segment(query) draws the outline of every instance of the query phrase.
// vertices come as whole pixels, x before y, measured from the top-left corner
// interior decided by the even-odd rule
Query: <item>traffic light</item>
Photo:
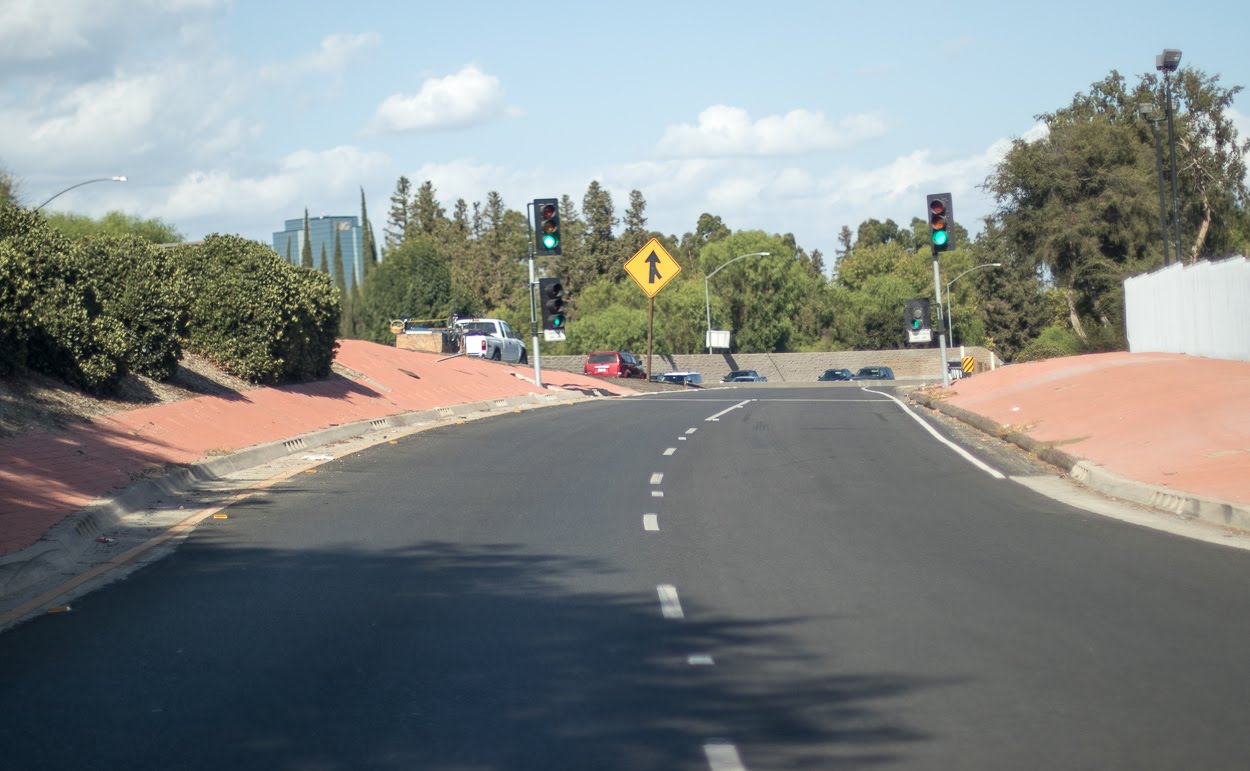
[[[935,251],[944,251],[954,247],[954,235],[953,231],[954,221],[951,193],[929,194],[927,200],[928,219],[932,246]]]
[[[561,281],[556,278],[539,278],[539,302],[541,307],[542,327],[543,331],[563,332],[566,327],[568,318],[565,309],[564,291]]]
[[[905,300],[904,324],[908,334],[908,341],[913,343],[918,342],[929,342],[931,339],[930,313],[930,301],[926,298],[917,298]]]
[[[542,255],[562,255],[558,200],[554,198],[547,199],[535,199],[533,203],[535,215],[536,253]]]

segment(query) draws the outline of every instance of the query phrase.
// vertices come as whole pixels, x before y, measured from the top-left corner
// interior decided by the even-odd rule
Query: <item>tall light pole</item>
[[[91,179],[81,182],[66,188],[55,194],[33,209],[32,211],[38,211],[55,199],[61,195],[74,189],[91,183],[112,181],[119,182],[126,182],[127,176],[113,176],[111,177],[106,177]]]
[[[950,281],[946,283],[947,305],[946,316],[947,316],[948,336],[953,347],[953,326],[951,316],[951,309],[952,305],[951,296],[951,286],[961,277],[977,269],[991,267],[1001,267],[1001,263],[997,262],[992,262],[975,266],[966,270],[958,275]]]
[[[706,328],[705,341],[708,354],[712,353],[710,333],[710,304],[709,279],[722,269],[735,262],[748,257],[759,256],[769,256],[770,252],[757,252],[738,256],[722,264],[705,277],[705,298]]]
[[[1156,57],[1156,69],[1163,72],[1167,104],[1166,111],[1168,125],[1173,213],[1173,225],[1177,263],[1183,263],[1179,217],[1179,203],[1175,146],[1174,113],[1170,81],[1168,73],[1177,71],[1183,53],[1177,49],[1166,49]]]
[[[1157,183],[1163,248],[1163,267],[1169,266],[1169,244],[1170,240],[1162,163],[1162,157],[1159,124],[1159,117],[1152,102],[1140,103],[1138,107],[1140,115],[1150,121],[1152,125],[1156,156]]]

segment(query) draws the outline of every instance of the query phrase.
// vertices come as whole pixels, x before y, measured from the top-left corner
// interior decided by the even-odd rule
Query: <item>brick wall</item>
[[[890,366],[898,378],[942,378],[939,349],[931,349],[764,354],[693,354],[670,356],[653,356],[652,375],[677,370],[699,371],[707,382],[717,382],[732,369],[754,369],[773,382],[812,382],[828,368],[846,368],[854,372],[865,366]],[[991,369],[991,352],[980,346],[948,349],[946,358],[954,362],[967,355],[974,358],[976,372]],[[585,356],[542,356],[542,367],[582,373]],[[647,354],[634,351],[645,363]],[[995,358],[993,366],[1002,366],[1001,360]]]

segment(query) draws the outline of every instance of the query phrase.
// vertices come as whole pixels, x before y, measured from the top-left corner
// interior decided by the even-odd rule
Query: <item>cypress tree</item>
[[[303,230],[304,239],[301,256],[301,266],[307,268],[313,268],[314,265],[313,260],[310,233],[310,224],[309,219],[308,210],[306,207],[304,221],[304,232]]]
[[[320,271],[329,275],[330,272],[327,253],[326,244],[323,242],[321,246],[320,255],[320,262],[319,269]]]
[[[341,237],[341,233],[336,224],[335,231],[335,238],[333,256],[333,274],[336,284],[345,297],[347,286],[346,273],[344,264]]]

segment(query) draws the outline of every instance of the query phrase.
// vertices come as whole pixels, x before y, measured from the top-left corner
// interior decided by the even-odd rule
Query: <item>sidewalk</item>
[[[328,428],[423,410],[557,391],[623,394],[631,392],[614,381],[557,371],[543,372],[545,391],[534,386],[532,367],[511,366],[465,357],[438,362],[440,356],[358,341],[342,340],[335,362],[354,373],[351,378],[335,378],[305,385],[251,390],[231,397],[206,396],[113,414],[68,431],[40,432],[0,440],[0,559],[38,543],[49,530],[96,499],[170,465],[189,464]]]
[[[930,391],[929,405],[1014,442],[1071,471],[1073,477],[1102,491],[1138,502],[1250,530],[1250,362],[1209,359],[1176,354],[1122,352],[1065,358],[1013,365],[954,382],[948,392]]]

